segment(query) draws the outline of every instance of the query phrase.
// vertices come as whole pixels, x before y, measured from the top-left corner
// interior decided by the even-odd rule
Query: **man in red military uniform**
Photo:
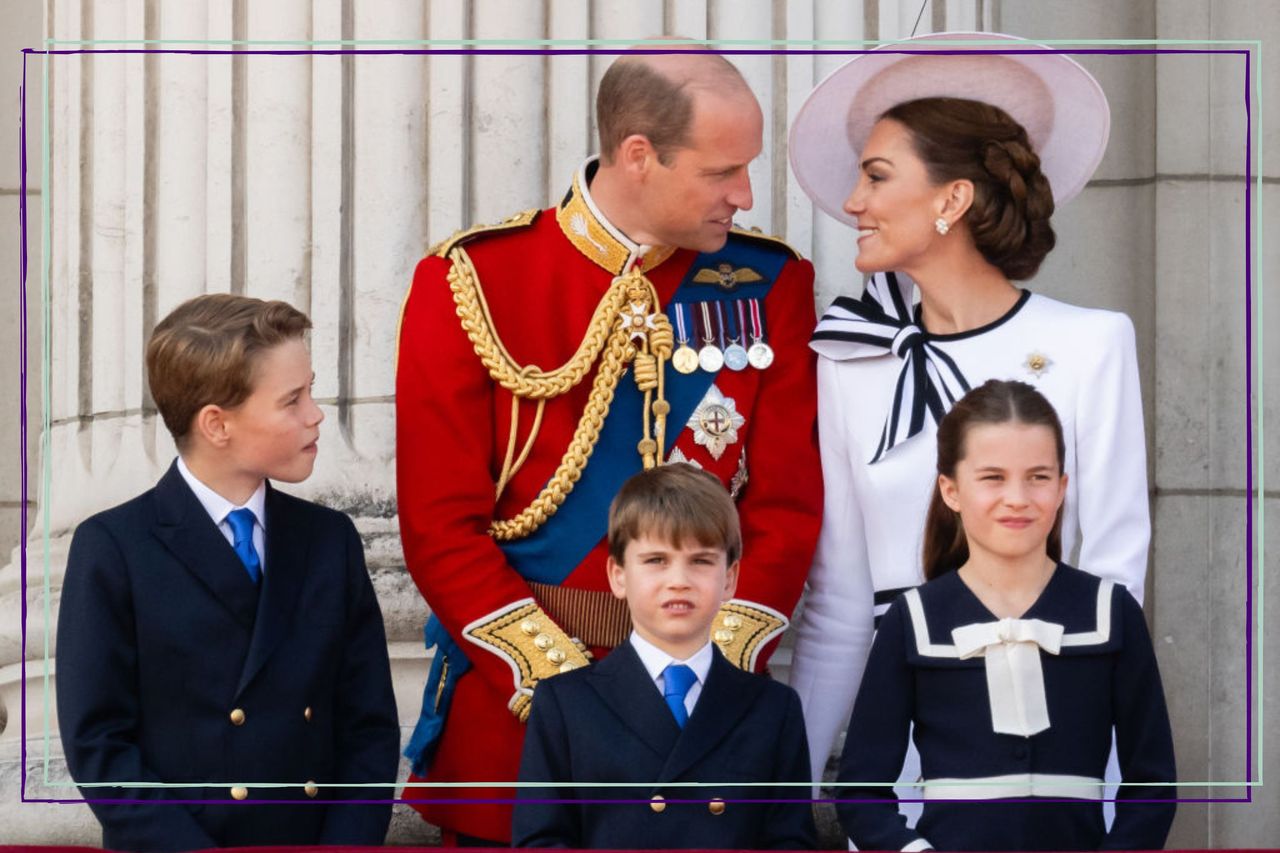
[[[626,639],[630,629],[625,604],[611,597],[605,572],[607,506],[620,483],[643,466],[685,460],[717,475],[738,500],[745,545],[737,597],[723,607],[712,633],[718,648],[739,667],[762,670],[801,592],[818,533],[821,506],[813,358],[806,344],[814,323],[812,266],[777,240],[731,228],[733,215],[752,206],[747,166],[761,151],[762,115],[754,97],[733,65],[712,52],[686,51],[663,55],[626,55],[602,79],[597,106],[602,155],[583,164],[560,206],[458,233],[420,262],[402,311],[397,367],[397,464],[399,517],[407,566],[432,611],[425,638],[435,650],[422,715],[406,753],[413,763],[412,780],[442,785],[405,789],[425,818],[445,829],[447,843],[509,839],[510,808],[511,788],[448,787],[450,783],[515,781],[525,720],[537,681],[588,662]]]

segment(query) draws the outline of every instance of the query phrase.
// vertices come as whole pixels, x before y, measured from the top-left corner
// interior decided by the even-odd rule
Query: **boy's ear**
[[[734,597],[739,577],[740,564],[740,560],[736,560],[727,568],[726,572],[723,602],[728,601]]]
[[[625,568],[616,561],[612,556],[608,556],[606,566],[606,571],[612,593],[619,599],[626,600]]]
[[[229,440],[229,432],[227,428],[226,418],[227,414],[226,410],[215,404],[207,404],[198,411],[194,418],[192,432],[205,442],[218,449],[224,448]]]

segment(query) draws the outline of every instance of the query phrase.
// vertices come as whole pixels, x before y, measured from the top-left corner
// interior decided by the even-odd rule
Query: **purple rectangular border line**
[[[25,104],[27,56],[32,55],[130,54],[303,56],[310,55],[619,55],[623,53],[666,54],[672,50],[633,50],[626,48],[529,49],[463,48],[429,49],[343,49],[297,50],[160,49],[145,48],[40,50],[24,47],[19,123],[20,195],[20,367],[21,513],[23,532],[20,544],[21,593],[21,711],[21,802],[44,803],[153,803],[157,800],[27,798],[26,793],[27,757],[26,684],[27,612],[27,506],[28,490],[26,408],[27,363],[26,290],[27,273],[26,158]],[[1252,342],[1252,161],[1251,52],[1245,49],[1135,48],[913,50],[909,48],[859,49],[814,49],[723,49],[715,52],[726,55],[858,55],[870,53],[954,55],[975,54],[1012,55],[1028,54],[1111,55],[1201,54],[1244,56],[1246,141],[1245,178],[1245,330],[1246,486],[1246,598],[1245,629],[1246,675],[1246,742],[1244,796],[1232,798],[1174,798],[1179,803],[1252,803],[1252,736],[1253,517]],[[463,798],[440,801],[461,804],[512,803],[512,799]],[[812,803],[865,802],[869,800],[849,798],[818,798]],[[384,803],[388,800],[337,800],[326,802]],[[526,803],[552,803],[577,801],[528,799]],[[292,801],[245,799],[244,804]],[[431,800],[391,799],[397,803],[423,803]],[[207,802],[202,800],[163,800],[174,804]],[[726,802],[769,802],[763,800],[733,799]],[[1126,798],[1123,802],[1149,802]],[[1171,802],[1165,799],[1150,802]]]

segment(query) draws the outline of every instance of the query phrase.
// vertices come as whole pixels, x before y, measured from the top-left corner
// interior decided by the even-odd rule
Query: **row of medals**
[[[716,343],[717,339],[723,339],[723,328],[718,331],[722,334],[709,334],[703,335],[703,346],[695,351],[685,336],[681,338],[671,360],[673,367],[682,374],[691,374],[700,369],[709,373],[718,373],[723,367],[735,371],[741,371],[750,366],[760,371],[769,368],[774,360],[774,351],[761,335],[752,334],[752,344],[748,347],[742,345],[736,336],[722,350]],[[674,303],[671,308],[676,312],[683,312],[683,303]],[[743,327],[740,332],[742,339],[746,338],[747,330]],[[676,323],[677,328],[684,324]]]

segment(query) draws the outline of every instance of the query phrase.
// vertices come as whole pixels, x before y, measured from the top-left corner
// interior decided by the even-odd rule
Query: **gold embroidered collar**
[[[563,233],[581,253],[615,276],[620,275],[638,264],[646,273],[674,254],[674,247],[650,246],[635,243],[608,221],[596,206],[589,193],[588,184],[598,165],[598,157],[590,157],[574,176],[570,192],[557,210],[556,217]]]

